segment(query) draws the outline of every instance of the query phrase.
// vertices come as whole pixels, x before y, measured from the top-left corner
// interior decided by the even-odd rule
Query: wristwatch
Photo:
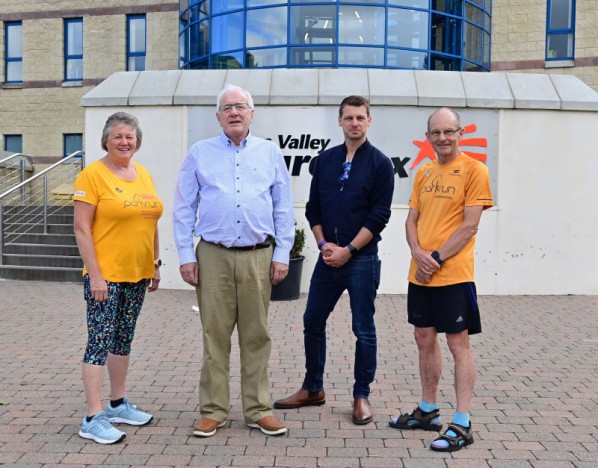
[[[154,266],[158,268],[162,266],[162,262],[161,259],[157,259],[155,260],[154,261]]]
[[[438,251],[434,251],[431,253],[431,257],[440,265],[441,265],[445,262],[444,261],[440,259],[440,256]]]
[[[350,243],[345,247],[347,247],[351,255],[353,255],[357,252],[357,248]]]

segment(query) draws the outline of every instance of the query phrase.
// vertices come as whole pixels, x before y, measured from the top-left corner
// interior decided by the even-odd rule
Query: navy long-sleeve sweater
[[[366,140],[353,157],[348,179],[343,184],[339,181],[347,155],[347,150],[344,144],[325,150],[319,155],[315,164],[313,178],[311,183],[309,200],[306,206],[306,216],[311,227],[321,224],[325,239],[340,246],[345,246],[352,241],[363,226],[372,232],[374,236],[370,242],[359,250],[359,254],[377,254],[377,245],[381,238],[380,233],[386,226],[390,218],[392,197],[394,188],[394,168],[390,159]]]

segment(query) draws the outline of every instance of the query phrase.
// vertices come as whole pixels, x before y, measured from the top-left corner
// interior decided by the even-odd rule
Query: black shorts
[[[472,281],[447,286],[429,287],[409,283],[407,303],[408,315],[408,322],[417,327],[434,327],[438,333],[459,333],[467,329],[469,335],[481,333],[481,322],[475,285]]]

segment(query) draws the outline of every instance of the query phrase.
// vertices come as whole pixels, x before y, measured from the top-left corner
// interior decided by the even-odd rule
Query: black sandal
[[[451,452],[459,450],[463,447],[473,444],[474,440],[472,433],[472,424],[467,428],[455,423],[450,423],[445,432],[432,442],[431,449],[435,451],[444,452]],[[450,444],[446,447],[435,447],[433,443],[440,440],[445,440]],[[450,430],[451,430],[458,435],[456,437],[447,435],[446,432]]]
[[[398,417],[396,421],[389,420],[390,426],[396,429],[422,429],[428,431],[440,431],[442,428],[442,424],[430,422],[431,420],[440,416],[439,410],[437,409],[430,412],[424,412],[419,406],[410,414],[405,413]]]

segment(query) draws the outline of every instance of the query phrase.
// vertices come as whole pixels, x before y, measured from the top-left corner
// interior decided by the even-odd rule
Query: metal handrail
[[[25,189],[27,185],[33,186],[35,181],[42,178],[43,186],[43,214],[41,212],[42,220],[36,224],[42,225],[44,234],[48,233],[48,200],[48,181],[49,173],[57,167],[67,163],[72,166],[76,157],[80,156],[80,160],[81,170],[85,165],[85,159],[83,151],[76,151],[31,177],[17,184],[0,195],[0,267],[5,262],[3,257],[5,241],[5,224],[8,218],[8,214],[5,209],[4,200],[10,195],[17,191],[21,191],[21,197],[24,197]],[[17,212],[16,216],[21,216]],[[9,159],[15,156],[13,154]],[[15,214],[11,214],[10,216],[15,216]],[[7,201],[10,202],[10,197]]]
[[[83,151],[79,151],[72,153],[59,161],[38,173],[26,180],[16,185],[10,189],[1,194],[0,195],[0,200],[6,196],[26,185],[41,177],[50,171],[54,168],[80,155],[81,155],[81,164],[83,168],[85,164],[84,155]]]
[[[4,163],[7,161],[16,157],[23,157],[29,160],[29,161],[32,165],[32,160],[31,156],[21,153],[16,153],[12,155],[0,160],[0,164]]]

